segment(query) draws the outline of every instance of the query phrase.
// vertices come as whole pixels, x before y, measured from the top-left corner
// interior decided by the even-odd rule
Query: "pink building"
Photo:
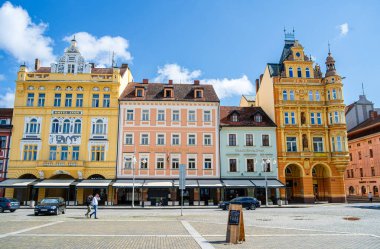
[[[168,84],[152,83],[144,79],[143,83],[129,83],[120,98],[119,137],[117,175],[118,180],[114,185],[118,190],[115,199],[119,204],[130,204],[132,199],[131,182],[134,175],[137,188],[134,199],[140,203],[144,201],[153,206],[158,201],[162,201],[168,205],[177,204],[179,200],[178,181],[180,164],[186,164],[187,183],[188,187],[185,192],[185,203],[196,205],[210,201],[217,202],[220,194],[216,188],[220,186],[219,157],[218,151],[219,145],[218,131],[219,127],[219,100],[212,85],[200,85],[198,80],[192,84],[174,84],[170,80]]]
[[[345,179],[346,193],[350,196],[362,196],[367,197],[368,193],[371,191],[374,197],[379,197],[380,179],[380,117],[376,111],[371,111],[369,118],[360,124],[348,131],[348,135],[349,143],[348,141],[350,156],[350,163],[346,170]]]
[[[0,182],[6,179],[7,169],[9,158],[9,153],[10,145],[12,130],[12,121],[13,109],[11,108],[0,108]],[[4,193],[4,189],[0,187],[0,197],[2,197]]]

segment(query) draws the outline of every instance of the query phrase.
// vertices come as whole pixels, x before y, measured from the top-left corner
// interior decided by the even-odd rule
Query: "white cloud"
[[[109,65],[111,57],[113,51],[115,54],[115,61],[124,62],[130,61],[133,59],[130,52],[128,51],[129,45],[129,41],[122,37],[118,36],[114,37],[108,36],[103,36],[98,38],[86,32],[79,32],[72,35],[65,37],[64,40],[70,42],[74,36],[77,41],[78,47],[81,53],[87,61],[95,62],[96,64],[105,65]]]
[[[2,74],[0,74],[0,81],[2,81],[6,79],[4,75]]]
[[[5,2],[0,8],[0,49],[5,51],[12,55],[18,62],[28,62],[29,64],[33,64],[35,58],[39,58],[43,64],[47,64],[55,60],[53,53],[52,44],[53,43],[52,39],[44,35],[47,27],[47,24],[41,22],[40,24],[33,23],[27,11],[19,6],[14,6],[9,2]]]
[[[346,36],[348,33],[349,32],[349,28],[348,23],[344,23],[340,25],[339,24],[340,35],[342,36]]]
[[[213,85],[215,90],[217,94],[220,99],[236,96],[239,96],[243,94],[251,94],[254,92],[254,88],[251,82],[245,74],[241,78],[233,79],[226,78],[220,79],[201,79],[201,84],[209,84]],[[199,70],[190,71],[189,69],[182,67],[177,64],[166,64],[163,68],[159,67],[158,72],[157,70],[158,76],[153,80],[156,82],[166,82],[170,79],[177,83],[189,83],[200,76],[203,73]]]
[[[15,96],[14,91],[8,88],[5,92],[4,94],[0,94],[0,107],[4,108],[12,108],[14,105],[14,100]]]

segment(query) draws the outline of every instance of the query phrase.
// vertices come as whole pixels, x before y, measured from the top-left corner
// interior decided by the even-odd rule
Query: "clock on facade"
[[[298,52],[296,54],[297,57],[300,57],[301,54]]]

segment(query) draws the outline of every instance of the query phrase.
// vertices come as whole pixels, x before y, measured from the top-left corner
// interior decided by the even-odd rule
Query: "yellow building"
[[[30,73],[23,64],[17,74],[13,122],[12,147],[9,164],[6,196],[15,197],[22,201],[39,200],[46,196],[60,196],[71,201],[77,201],[81,205],[84,197],[95,192],[101,194],[102,202],[111,201],[112,190],[108,185],[115,176],[117,150],[118,100],[119,96],[129,81],[132,81],[132,76],[127,64],[123,64],[120,68],[95,68],[93,63],[86,63],[78,49],[76,40],[73,39],[58,63],[54,63],[49,67],[40,67],[39,60],[36,59],[35,70]]]
[[[312,202],[316,201],[345,202],[345,197],[343,173],[348,163],[348,157],[347,138],[342,89],[342,77],[338,75],[335,69],[335,61],[329,52],[326,62],[326,73],[323,77],[318,64],[313,69],[313,61],[304,53],[304,49],[300,43],[294,39],[294,34],[286,34],[284,48],[279,63],[268,64],[261,78],[256,98],[256,104],[264,109],[277,125],[277,141],[279,180],[286,183],[286,191],[281,191],[281,198],[296,202]]]

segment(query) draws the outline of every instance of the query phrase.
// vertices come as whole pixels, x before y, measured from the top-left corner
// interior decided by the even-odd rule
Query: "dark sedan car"
[[[35,205],[34,213],[36,216],[40,214],[52,214],[56,215],[61,214],[59,213],[65,214],[66,210],[66,206],[65,201],[63,198],[59,197],[50,197],[48,198],[44,198],[41,202],[40,201],[36,207]]]
[[[248,210],[254,210],[258,207],[260,207],[260,203],[259,202],[256,198],[252,197],[237,197],[228,202],[228,201],[223,202],[219,204],[219,208],[221,208],[224,210],[228,210],[229,208],[229,204],[241,204],[242,206],[242,208],[246,208]]]
[[[10,212],[14,212],[15,210],[20,208],[20,203],[17,199],[9,198],[2,198],[4,197],[0,198],[0,213],[2,213],[6,210],[9,210]]]

